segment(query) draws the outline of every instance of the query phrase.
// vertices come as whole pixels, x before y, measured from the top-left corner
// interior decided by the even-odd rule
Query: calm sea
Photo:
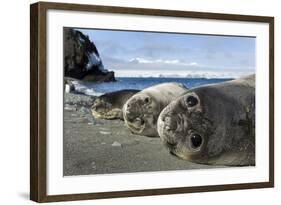
[[[212,79],[200,78],[155,78],[151,77],[147,78],[138,78],[126,77],[122,77],[120,78],[116,78],[117,82],[97,83],[91,83],[89,82],[75,85],[76,90],[80,92],[84,93],[88,95],[100,95],[105,93],[110,92],[126,89],[137,89],[141,90],[148,87],[158,84],[168,82],[174,82],[181,83],[188,87],[189,88],[197,87],[203,85],[217,83],[227,81],[233,79],[220,79],[216,78]]]

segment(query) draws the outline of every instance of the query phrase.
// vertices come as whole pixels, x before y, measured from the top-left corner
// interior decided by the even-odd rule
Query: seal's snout
[[[161,127],[159,131],[161,131],[163,135],[164,134],[168,134],[168,133],[165,132],[173,132],[169,134],[170,135],[178,129],[178,126],[180,126],[181,119],[179,114],[181,111],[181,108],[179,107],[179,103],[175,102],[172,102],[166,107],[162,110],[158,119],[158,125]],[[180,110],[175,109],[177,108],[180,109]]]
[[[163,142],[165,147],[169,149],[170,154],[175,155],[174,150],[175,150],[177,146],[179,141],[176,136],[176,133],[175,135],[178,126],[176,116],[168,112],[168,110],[164,111],[158,119],[158,132],[160,137]]]
[[[175,130],[176,130],[177,126],[177,124],[176,120],[175,120],[170,116],[165,116],[164,119],[164,129],[168,131]]]
[[[126,110],[125,114],[130,115],[131,114],[135,114],[137,111],[137,107],[134,102],[128,102],[126,106]]]
[[[126,103],[125,108],[124,116],[127,121],[134,124],[134,126],[136,126],[138,127],[143,125],[144,123],[142,118],[140,117],[142,113],[141,110],[140,105],[139,105],[137,100],[133,99],[131,99]]]
[[[139,99],[132,99],[130,100],[126,103],[126,113],[129,114],[135,115],[135,117],[139,116],[142,112],[141,105],[142,107],[142,102],[141,104]]]
[[[162,140],[167,146],[169,149],[175,146],[178,140],[175,138],[177,138],[175,135],[176,131],[178,128],[178,117],[176,113],[172,112],[171,105],[169,105],[162,111],[158,119],[158,125],[157,127],[159,135]]]

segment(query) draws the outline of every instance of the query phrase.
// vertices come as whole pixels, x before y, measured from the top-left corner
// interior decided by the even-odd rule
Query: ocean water
[[[208,79],[204,78],[164,78],[146,77],[142,78],[134,77],[119,77],[121,78],[116,78],[117,82],[97,83],[86,82],[80,83],[76,83],[75,86],[75,90],[82,93],[89,95],[97,96],[110,92],[126,89],[137,89],[141,90],[154,85],[167,82],[175,82],[184,84],[187,88],[192,88],[208,84],[220,83],[221,82],[232,80],[233,79],[227,78],[223,79],[219,78]]]

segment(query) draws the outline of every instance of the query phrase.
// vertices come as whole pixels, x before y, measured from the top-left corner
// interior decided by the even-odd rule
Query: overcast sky
[[[106,69],[115,71],[116,76],[135,75],[146,73],[151,75],[162,74],[177,74],[183,76],[196,73],[200,75],[204,75],[212,73],[216,75],[234,75],[233,77],[245,74],[254,73],[255,69],[255,38],[249,37],[216,36],[208,35],[180,34],[145,32],[119,31],[88,29],[78,29],[89,37],[94,42],[98,50],[104,65]]]

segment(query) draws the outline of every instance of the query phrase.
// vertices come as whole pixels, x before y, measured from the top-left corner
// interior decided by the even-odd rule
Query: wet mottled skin
[[[168,149],[170,153],[188,161],[205,164],[240,166],[244,166],[255,165],[255,75],[243,78],[218,84],[204,86],[192,89],[187,93],[170,103],[161,113],[158,119],[158,132],[164,144]]]

